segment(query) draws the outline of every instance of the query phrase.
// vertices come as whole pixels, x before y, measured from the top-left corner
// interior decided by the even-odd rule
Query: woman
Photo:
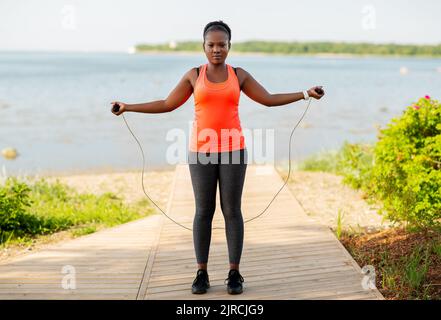
[[[244,141],[238,113],[240,90],[253,100],[266,106],[278,106],[313,97],[319,100],[324,94],[320,87],[314,87],[306,91],[286,94],[270,94],[243,68],[233,68],[225,62],[231,46],[231,31],[228,25],[221,21],[213,21],[205,26],[203,34],[203,48],[209,63],[197,68],[193,68],[184,75],[176,87],[165,100],[161,100],[138,104],[125,104],[121,102],[111,102],[120,104],[119,112],[114,112],[117,116],[126,111],[149,113],[157,113],[170,112],[184,104],[193,93],[195,104],[195,118],[188,157],[189,167],[195,199],[196,209],[193,225],[193,238],[198,270],[192,285],[192,293],[198,294],[205,293],[210,286],[207,268],[209,250],[211,238],[212,221],[216,205],[217,182],[219,183],[221,206],[224,217],[230,265],[227,281],[227,291],[231,294],[242,294],[244,279],[238,270],[243,246],[244,228],[241,207],[241,199],[247,164],[247,150]]]

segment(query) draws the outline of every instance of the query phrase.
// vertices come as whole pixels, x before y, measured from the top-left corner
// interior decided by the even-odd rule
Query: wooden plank
[[[158,228],[158,232],[149,255],[149,258],[146,264],[143,276],[141,280],[140,284],[136,298],[138,300],[144,300],[145,295],[148,285],[152,268],[156,254],[158,250],[161,235],[164,224],[164,216],[161,220],[160,226]],[[176,182],[177,175],[175,169],[175,173],[173,178],[172,187],[172,192],[171,192],[166,211],[166,214],[170,212],[170,209],[172,204]]]
[[[225,285],[215,285],[211,287],[206,295],[202,295],[204,299],[278,299],[280,295],[287,297],[298,297],[302,294],[308,294],[312,292],[317,292],[329,295],[329,290],[337,290],[350,287],[352,291],[360,291],[360,286],[352,279],[328,278],[316,283],[311,281],[298,279],[296,281],[282,282],[276,282],[271,287],[257,284],[255,285],[245,284],[243,295],[233,296],[228,294]],[[198,298],[190,292],[190,286],[186,289],[173,291],[167,291],[156,293],[149,295],[152,299],[187,299]]]
[[[309,270],[320,269],[337,266],[346,266],[350,263],[344,261],[336,260],[329,260],[324,262],[320,261],[319,263],[292,263],[290,262],[282,264],[271,264],[251,266],[247,265],[241,268],[241,272],[247,277],[249,274],[260,273],[277,272],[285,270],[290,270],[293,272],[304,270]],[[153,285],[156,281],[160,282],[164,280],[172,278],[176,279],[187,278],[191,278],[195,275],[187,272],[180,272],[170,273],[172,272],[164,273],[161,272],[157,273],[152,273],[151,276],[150,283]],[[227,273],[227,269],[222,270],[217,270],[213,272],[209,268],[208,270],[209,275],[211,279],[218,273],[222,273],[223,276]],[[0,278],[0,282],[2,281]]]
[[[295,270],[295,272],[291,269],[287,268],[276,270],[272,270],[267,272],[253,273],[249,273],[249,276],[245,277],[247,282],[251,282],[255,279],[261,279],[256,281],[265,280],[270,279],[268,280],[275,279],[271,276],[276,276],[276,278],[289,278],[294,275],[297,277],[310,274],[322,274],[325,276],[331,272],[337,272],[345,270],[350,270],[352,266],[342,266],[341,264],[331,267],[308,268],[299,270]],[[174,275],[167,279],[161,278],[161,280],[155,279],[154,278],[150,280],[150,288],[161,287],[166,287],[168,288],[172,285],[186,285],[192,282],[194,275],[185,274],[185,277],[181,277],[177,278]],[[224,275],[218,275],[215,277],[210,277],[210,281],[222,281],[226,278],[224,273]]]
[[[338,279],[342,280],[348,279],[347,270],[349,269],[341,269],[336,271],[320,272],[312,272],[308,275],[302,274],[298,275],[289,273],[288,274],[272,275],[260,274],[262,275],[247,276],[247,285],[254,283],[259,286],[265,286],[263,285],[273,286],[277,284],[289,283],[296,280],[303,281],[314,281],[318,282],[324,279],[338,278]],[[148,293],[154,293],[171,291],[185,289],[189,287],[189,283],[182,284],[178,284],[174,283],[173,285],[164,287],[148,287]],[[354,275],[353,278],[359,278],[358,275]],[[213,282],[215,285],[216,283],[214,280]]]

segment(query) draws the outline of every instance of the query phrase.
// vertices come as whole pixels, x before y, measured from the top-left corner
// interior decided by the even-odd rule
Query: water
[[[136,55],[108,53],[0,53],[0,149],[13,146],[20,155],[14,160],[0,159],[0,169],[10,174],[60,173],[136,169],[141,167],[142,159],[139,149],[126,127],[122,118],[114,116],[110,111],[110,102],[114,100],[136,103],[165,99],[188,69],[207,62],[205,55]],[[271,56],[231,56],[226,63],[244,68],[271,93],[284,93],[300,91],[315,85],[323,85],[327,95],[321,100],[313,100],[307,114],[292,137],[292,160],[300,160],[316,152],[339,148],[344,141],[357,142],[371,142],[376,140],[376,124],[384,127],[392,117],[399,116],[406,106],[427,94],[439,99],[441,92],[441,59],[391,58],[334,58]],[[173,142],[166,140],[167,132],[175,128],[183,130],[188,140],[194,109],[192,96],[184,105],[170,113],[158,114],[126,113],[126,118],[146,152],[147,170],[169,168],[173,165],[167,162],[167,150]],[[282,106],[268,108],[253,101],[241,92],[240,105],[240,116],[243,129],[275,129],[275,162],[279,163],[287,160],[289,135],[306,107],[306,102],[302,101]],[[408,68],[409,74],[401,75],[399,71],[404,66]],[[246,144],[251,149],[253,141],[246,139]]]

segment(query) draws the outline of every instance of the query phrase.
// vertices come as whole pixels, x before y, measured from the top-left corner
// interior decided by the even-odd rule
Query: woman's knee
[[[223,206],[222,209],[223,214],[225,218],[225,219],[242,220],[242,212],[240,208],[236,207],[227,206]]]
[[[195,218],[198,219],[202,220],[207,219],[212,219],[214,215],[215,211],[215,207],[210,206],[208,207],[202,206],[198,206],[196,207]]]

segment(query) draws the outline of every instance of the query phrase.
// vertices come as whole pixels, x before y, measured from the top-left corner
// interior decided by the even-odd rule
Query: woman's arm
[[[193,88],[190,81],[190,72],[193,70],[189,70],[181,79],[177,85],[168,96],[165,100],[158,100],[150,102],[135,104],[127,104],[119,102],[112,102],[112,104],[118,103],[122,110],[114,114],[118,115],[126,111],[132,112],[149,113],[163,113],[170,112],[177,108],[186,102],[193,92]]]
[[[248,97],[257,102],[269,107],[276,106],[284,105],[300,100],[304,99],[303,92],[299,92],[282,94],[271,94],[246,71],[238,66],[237,71],[241,73],[243,78],[242,90]],[[325,94],[319,94],[314,91],[315,87],[308,90],[308,95],[317,99],[319,99]]]

